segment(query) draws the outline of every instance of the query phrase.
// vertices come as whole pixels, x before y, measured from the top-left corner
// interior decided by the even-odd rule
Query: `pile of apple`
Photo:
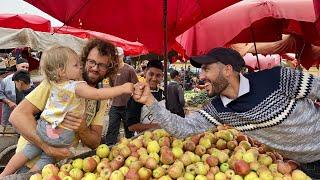
[[[223,126],[217,127],[217,129],[183,139],[178,139],[171,136],[163,129],[159,129],[152,131],[148,131],[134,139],[121,139],[119,143],[110,149],[107,145],[103,144],[98,147],[94,156],[83,159],[76,159],[71,163],[63,165],[59,168],[52,164],[46,165],[41,172],[31,176],[30,180],[43,179],[83,180],[103,180],[107,179],[114,180],[124,180],[122,179],[135,180],[141,179],[143,180],[152,179],[167,180],[171,179],[188,180],[242,180],[312,180],[306,174],[297,168],[297,164],[291,160],[283,160],[283,157],[262,144],[248,137],[234,129]]]

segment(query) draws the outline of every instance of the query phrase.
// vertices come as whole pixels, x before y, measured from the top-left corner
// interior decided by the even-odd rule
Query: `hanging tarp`
[[[37,32],[27,28],[21,29],[22,30],[4,28],[0,28],[0,49],[5,49],[18,48],[29,47],[32,49],[42,51],[51,46],[56,45],[61,45],[69,47],[76,51],[79,54],[81,51],[86,42],[86,40],[66,34],[54,34],[42,32]]]

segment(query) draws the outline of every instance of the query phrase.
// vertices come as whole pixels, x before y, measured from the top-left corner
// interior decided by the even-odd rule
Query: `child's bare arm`
[[[113,87],[103,88],[98,89],[90,86],[85,83],[78,83],[75,91],[77,95],[83,98],[90,99],[100,100],[103,99],[108,99],[124,94],[132,94],[133,92],[133,84],[131,83],[126,83],[122,85]]]

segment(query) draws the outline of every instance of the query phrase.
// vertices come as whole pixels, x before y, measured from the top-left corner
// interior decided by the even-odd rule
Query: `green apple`
[[[96,180],[97,179],[97,175],[93,173],[86,173],[86,174],[83,179],[84,180]]]
[[[29,180],[42,180],[42,175],[39,173],[35,173],[37,174],[33,174],[30,178]]]
[[[293,170],[292,175],[292,180],[306,180],[310,178],[302,171],[297,169],[295,170]]]
[[[243,160],[248,163],[250,163],[256,161],[257,161],[257,156],[253,153],[248,151],[244,153],[243,156]]]
[[[243,180],[243,178],[239,175],[233,175],[235,176],[231,177],[231,180]]]
[[[60,167],[60,171],[69,172],[71,172],[69,171],[73,168],[71,164],[67,163],[69,164],[64,164]]]
[[[153,177],[158,178],[162,177],[165,173],[165,169],[164,168],[160,166],[161,167],[156,167],[158,168],[154,169],[152,173]]]
[[[215,180],[227,180],[227,178],[226,174],[223,173],[223,172],[219,172],[215,174]]]
[[[208,170],[205,166],[203,162],[197,162],[195,165],[196,168],[195,169],[196,174],[201,175],[206,175]]]
[[[176,159],[177,157],[177,159],[180,158],[183,154],[183,150],[181,148],[177,147],[173,147],[172,150],[173,153]]]
[[[230,169],[228,169],[228,171],[227,169],[225,173],[227,177],[228,179],[229,177],[229,179],[233,177],[234,175],[235,177],[235,173],[234,170]]]
[[[271,172],[269,171],[262,171],[259,175],[259,179],[262,180],[273,180],[273,176]]]
[[[118,170],[121,171],[124,176],[126,175],[129,170],[130,169],[126,166],[123,166]]]
[[[249,171],[249,175],[248,173],[244,178],[244,180],[259,180],[258,176],[255,172],[251,171],[250,173]]]
[[[70,170],[69,174],[72,178],[76,180],[80,180],[83,176],[83,172],[79,169],[78,168],[74,168]]]
[[[271,165],[273,161],[271,157],[266,154],[260,154],[258,158],[258,161],[259,163],[264,165],[267,166]]]
[[[112,180],[124,180],[125,179],[123,174],[120,172],[122,171],[116,170],[114,171],[113,171],[109,179]]]
[[[131,167],[129,166],[133,163],[131,162],[138,161],[138,158],[133,156],[129,156],[125,161],[125,165],[128,167]]]
[[[83,159],[79,158],[78,158],[76,159],[72,162],[72,164],[73,168],[77,168],[81,170],[83,166]]]
[[[61,179],[69,175],[69,173],[64,171],[60,171],[59,170],[58,175]]]
[[[197,175],[195,178],[195,180],[207,180],[207,177],[203,175]]]
[[[183,140],[181,139],[175,139],[174,141],[173,139],[172,146],[173,147],[177,147],[182,149],[183,147]]]
[[[160,160],[160,159],[159,155],[156,153],[151,153],[150,152],[149,157],[153,157],[157,162],[158,164]]]
[[[157,141],[150,141],[147,146],[147,149],[148,153],[159,153],[160,151],[160,147]]]
[[[195,178],[194,174],[187,172],[185,172],[184,175],[185,180],[194,180]]]
[[[220,171],[224,173],[229,169],[229,164],[227,163],[222,163],[220,166]]]
[[[199,144],[203,146],[207,149],[211,147],[211,142],[209,138],[203,137],[201,138],[200,139]]]
[[[110,149],[109,149],[108,145],[104,144],[100,144],[102,145],[99,145],[96,151],[96,155],[100,157],[100,158],[104,158],[108,157],[109,153],[110,153]]]
[[[75,180],[70,176],[66,176],[61,179],[63,180]]]

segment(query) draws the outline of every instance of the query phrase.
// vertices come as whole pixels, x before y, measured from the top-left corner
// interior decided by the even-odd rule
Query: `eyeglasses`
[[[102,71],[107,71],[109,69],[113,68],[113,63],[108,64],[102,63],[98,63],[94,60],[90,59],[87,59],[87,63],[86,61],[87,65],[89,65],[91,67],[95,67],[97,64],[97,68]]]

